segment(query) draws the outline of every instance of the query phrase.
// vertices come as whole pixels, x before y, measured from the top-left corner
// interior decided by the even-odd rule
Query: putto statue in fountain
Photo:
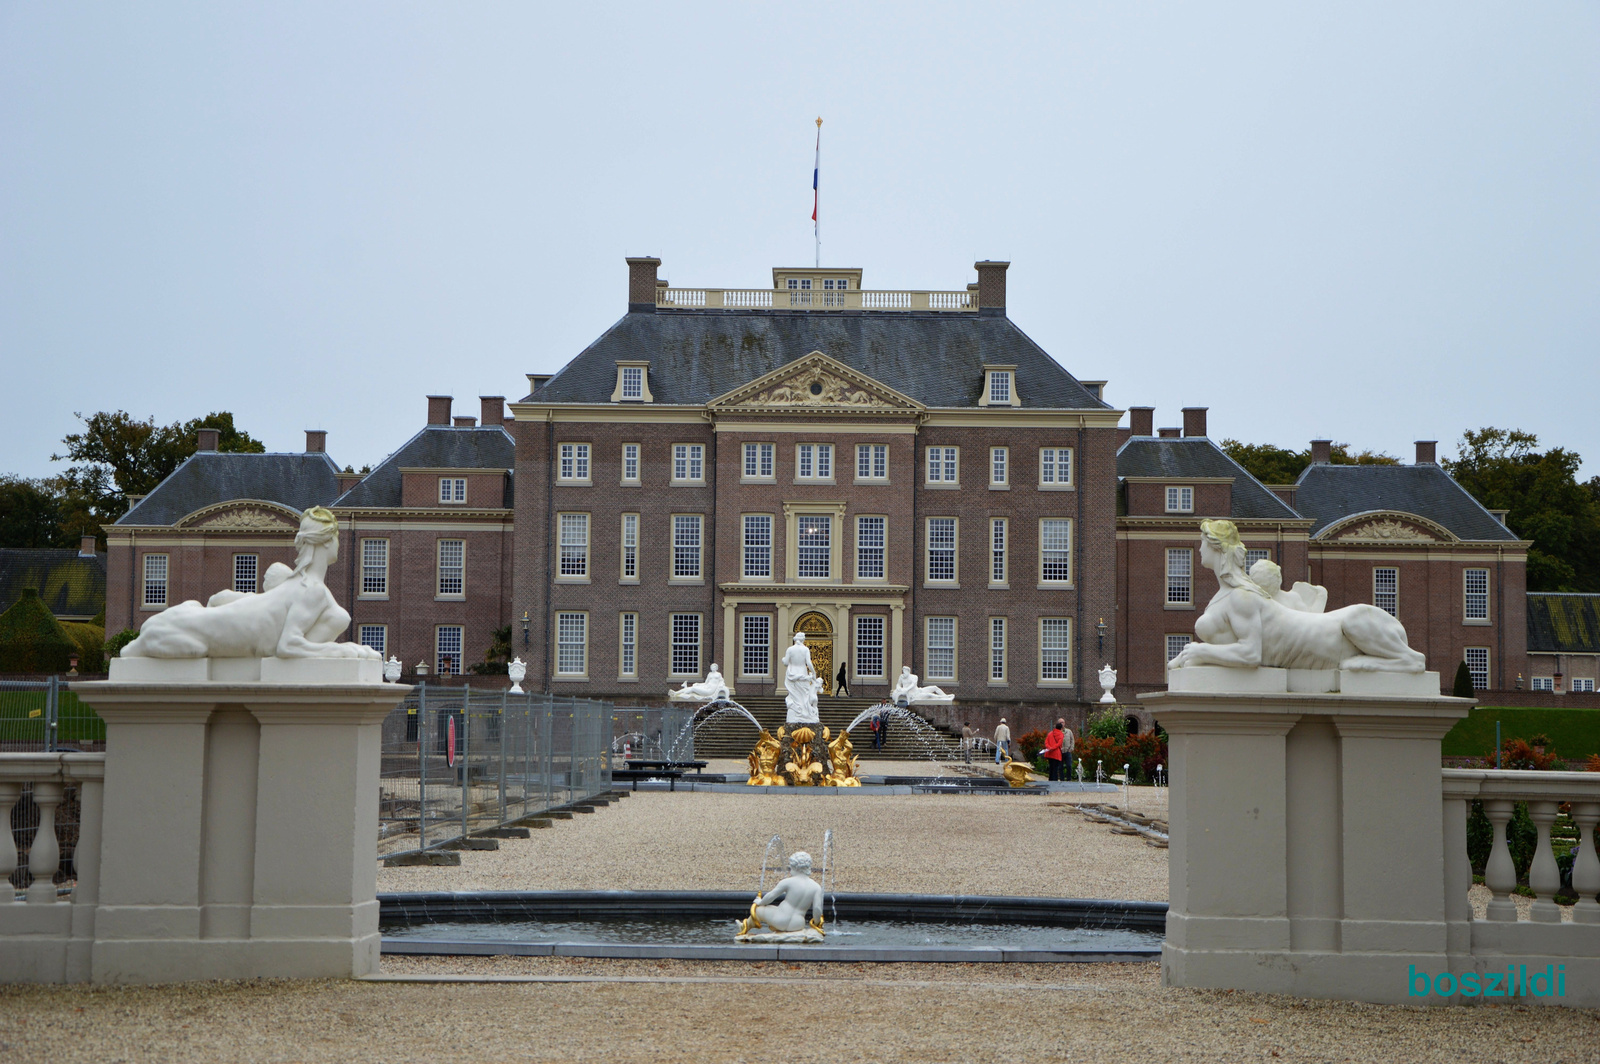
[[[686,680],[680,688],[667,691],[671,701],[731,701],[731,693],[716,663],[711,664],[705,680],[692,684]]]
[[[784,943],[814,943],[823,941],[823,906],[824,894],[822,886],[811,878],[812,860],[808,853],[800,850],[789,857],[790,876],[780,881],[767,895],[757,894],[750,908],[748,917],[738,923],[735,940],[739,942]]]
[[[1204,665],[1360,672],[1423,673],[1425,656],[1409,647],[1405,630],[1398,620],[1375,605],[1357,604],[1324,613],[1311,610],[1326,600],[1326,590],[1298,583],[1294,592],[1281,593],[1281,571],[1274,582],[1270,570],[1261,571],[1266,587],[1245,570],[1246,549],[1233,522],[1225,520],[1201,521],[1200,555],[1202,564],[1216,573],[1220,586],[1194,627],[1200,642],[1191,643],[1168,663],[1169,671]],[[1286,597],[1299,599],[1299,606],[1283,602]]]
[[[909,666],[903,666],[890,693],[890,701],[896,705],[906,705],[918,703],[953,703],[956,698],[936,686],[919,686],[919,677],[911,671]]]
[[[796,632],[790,647],[784,653],[786,700],[786,724],[815,725],[819,723],[819,697],[820,685],[803,632]]]

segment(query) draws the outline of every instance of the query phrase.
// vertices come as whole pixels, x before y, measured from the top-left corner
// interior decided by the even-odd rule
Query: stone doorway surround
[[[905,659],[904,618],[908,589],[906,585],[822,585],[748,584],[730,583],[721,585],[723,619],[721,645],[716,648],[717,659],[737,662],[740,651],[736,620],[739,607],[770,607],[774,613],[774,669],[803,615],[814,612],[822,615],[832,627],[828,692],[840,660],[853,661],[849,612],[856,607],[888,607],[890,611],[885,683],[891,683]],[[786,694],[781,674],[775,675],[774,694]],[[857,679],[852,670],[851,684]]]

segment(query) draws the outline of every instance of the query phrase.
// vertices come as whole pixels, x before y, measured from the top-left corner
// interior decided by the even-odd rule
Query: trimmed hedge
[[[1493,758],[1495,749],[1495,723],[1501,722],[1501,743],[1514,739],[1531,740],[1533,736],[1543,733],[1552,740],[1547,751],[1577,769],[1590,755],[1600,753],[1600,709],[1556,709],[1488,706],[1473,708],[1468,717],[1456,723],[1443,740],[1442,752],[1444,756]]]
[[[36,588],[24,588],[18,601],[0,616],[0,673],[64,673],[69,669],[71,656],[79,652],[79,646],[56,619],[40,598]]]
[[[62,627],[77,646],[79,655],[78,669],[80,673],[102,673],[106,671],[105,647],[105,635],[103,627],[91,623],[71,622],[62,622]]]

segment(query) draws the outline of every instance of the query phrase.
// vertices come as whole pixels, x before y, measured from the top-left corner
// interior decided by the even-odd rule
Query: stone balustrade
[[[9,880],[0,885],[0,982],[48,982],[81,981],[89,979],[96,909],[99,898],[99,858],[106,754],[102,753],[0,753],[0,825],[0,879],[8,879],[18,868],[18,853],[10,826],[12,812],[27,784],[41,819],[26,864],[32,879],[21,904]],[[70,784],[79,786],[78,837],[73,856],[77,882],[68,897],[61,896],[53,880],[60,867],[61,846],[57,835],[57,812]]]
[[[795,309],[833,311],[856,310],[902,312],[974,312],[979,309],[976,291],[886,290],[753,289],[682,288],[659,287],[656,294],[656,306],[662,309]]]

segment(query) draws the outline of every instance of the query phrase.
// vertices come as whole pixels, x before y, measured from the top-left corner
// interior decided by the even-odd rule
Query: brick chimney
[[[1437,464],[1436,457],[1437,440],[1417,440],[1415,444],[1415,465],[1432,465]]]
[[[1181,409],[1183,414],[1183,435],[1187,437],[1205,437],[1207,433],[1207,407],[1186,407]]]
[[[1310,444],[1312,464],[1329,464],[1331,460],[1331,451],[1332,441],[1325,439],[1312,440]]]
[[[1006,300],[1006,272],[1010,264],[1003,261],[982,260],[974,264],[978,274],[979,313],[984,315],[1005,316]]]
[[[453,417],[453,426],[459,428],[470,428],[475,427],[477,423],[477,418],[470,416],[462,416],[458,415]]]
[[[480,424],[486,427],[501,425],[505,419],[505,396],[480,396]]]
[[[1131,432],[1133,436],[1154,436],[1153,423],[1153,414],[1154,408],[1145,406],[1137,406],[1128,408]]]
[[[452,396],[428,395],[428,425],[449,425],[451,421]]]
[[[97,544],[95,535],[86,533],[81,536],[78,557],[92,557],[96,555],[97,551]]]
[[[306,430],[306,439],[305,452],[310,453],[326,453],[326,438],[327,434],[325,430]]]
[[[215,428],[198,428],[197,433],[197,450],[201,452],[217,452],[219,445],[219,430]]]
[[[629,312],[653,313],[656,308],[657,272],[662,260],[652,257],[630,257],[625,260],[629,268],[628,307]]]
[[[1158,430],[1159,437],[1164,438],[1178,438],[1182,435],[1180,427],[1164,427]]]

